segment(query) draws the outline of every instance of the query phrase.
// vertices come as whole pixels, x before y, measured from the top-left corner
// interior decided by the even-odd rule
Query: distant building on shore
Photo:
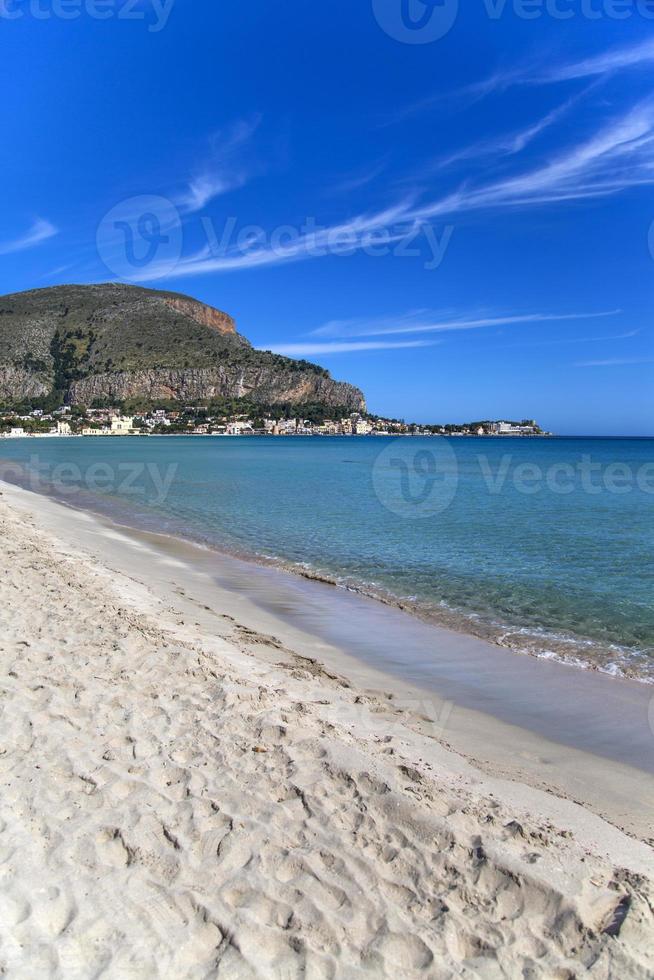
[[[82,436],[126,436],[139,434],[133,424],[133,417],[115,415],[110,418],[110,427],[97,428],[87,427],[82,430]]]
[[[535,420],[529,420],[519,424],[504,421],[500,421],[493,423],[492,430],[494,434],[503,435],[528,435],[539,434],[541,431]]]

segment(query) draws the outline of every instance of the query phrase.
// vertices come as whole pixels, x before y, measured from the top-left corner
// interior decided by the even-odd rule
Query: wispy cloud
[[[476,160],[482,157],[496,157],[509,156],[519,153],[535,140],[543,133],[557,123],[586,93],[582,93],[567,100],[533,123],[509,133],[501,134],[491,139],[483,140],[457,150],[446,156],[436,160],[429,170],[433,172],[443,169],[456,163],[471,159]]]
[[[470,97],[480,98],[493,94],[501,93],[514,86],[521,85],[543,85],[582,79],[601,79],[623,70],[646,68],[654,62],[654,39],[649,38],[641,42],[611,49],[589,57],[576,60],[555,62],[549,57],[546,64],[543,59],[520,66],[515,66],[505,71],[499,71],[488,77],[467,87],[462,93]]]
[[[332,185],[329,189],[329,193],[334,194],[346,194],[362,188],[373,182],[385,170],[385,162],[379,162],[341,179]]]
[[[562,151],[549,162],[524,173],[474,187],[466,185],[447,196],[416,209],[411,216],[417,221],[474,210],[523,206],[549,202],[607,196],[637,185],[654,183],[654,98],[649,98],[635,105],[630,110],[611,120],[585,140]]]
[[[233,247],[225,250],[216,247],[217,243],[208,244],[199,251],[180,260],[174,269],[174,277],[180,277],[229,272],[289,263],[322,256],[344,254],[344,250],[351,254],[371,242],[370,236],[379,231],[387,231],[386,244],[406,238],[406,217],[411,203],[406,199],[383,210],[356,216],[338,225],[320,227],[316,224],[316,231],[299,231],[285,244],[261,244],[257,242],[250,248]],[[141,281],[148,281],[163,277],[161,268],[155,263],[143,270]],[[163,274],[170,274],[169,268]]]
[[[396,110],[380,124],[380,128],[388,127],[419,115],[435,106],[442,106],[446,105],[451,108],[454,104],[459,108],[474,104],[492,93],[498,93],[506,90],[523,79],[524,71],[521,67],[504,70],[500,70],[488,77],[481,80],[464,86],[457,91],[440,91]]]
[[[602,343],[620,340],[629,339],[639,335],[640,331],[637,329],[618,334],[597,336],[570,337],[511,344],[505,344],[501,345],[503,349],[511,349],[567,345],[585,343]]]
[[[593,367],[605,367],[649,364],[654,363],[654,357],[646,358],[614,358],[602,360],[594,360],[578,362],[573,366],[586,368]]]
[[[440,344],[442,340],[385,340],[386,336],[431,332],[458,331],[508,325],[580,320],[609,316],[619,312],[619,310],[588,313],[556,314],[539,313],[470,318],[463,317],[435,320],[424,310],[414,310],[398,316],[333,320],[312,331],[309,336],[319,338],[336,338],[332,340],[313,340],[280,344],[271,348],[274,352],[296,357],[364,351],[424,347]],[[377,338],[373,340],[344,339],[369,336]]]
[[[526,85],[544,85],[587,78],[601,80],[620,71],[645,68],[654,63],[654,39],[649,38],[642,42],[613,48],[596,55],[571,61],[553,61],[552,57],[532,59],[527,63],[500,70],[455,92],[439,92],[399,110],[386,124],[392,124],[420,114],[436,106],[456,100],[457,103],[472,104],[491,95],[500,95],[512,87]]]
[[[423,347],[434,346],[435,341],[412,341],[396,342],[388,341],[350,342],[344,341],[329,343],[312,342],[304,343],[284,343],[270,347],[260,348],[276,353],[294,357],[299,357],[368,351]]]
[[[22,235],[12,240],[5,242],[0,242],[0,254],[3,255],[15,253],[31,248],[52,237],[58,234],[58,229],[48,221],[40,218],[35,220],[30,229]]]
[[[642,42],[632,45],[611,49],[598,55],[576,61],[555,65],[542,72],[537,72],[529,79],[535,83],[543,83],[592,77],[610,74],[614,72],[626,69],[645,67],[654,63],[654,39],[649,38]]]
[[[243,186],[251,176],[252,169],[242,160],[242,153],[260,124],[260,116],[248,120],[239,121],[227,130],[214,135],[212,139],[212,152],[210,161],[192,177],[187,187],[177,197],[175,202],[182,212],[192,214],[200,210],[217,197]]]
[[[315,226],[315,230],[300,229],[276,245],[272,236],[244,247],[235,243],[225,245],[210,241],[199,251],[182,259],[174,269],[174,276],[181,277],[245,270],[300,261],[321,256],[351,254],[371,246],[370,254],[380,254],[374,247],[373,236],[385,235],[385,247],[407,239],[410,234],[430,231],[434,221],[453,222],[461,215],[510,209],[525,209],[548,203],[577,201],[614,195],[634,187],[654,184],[654,95],[605,122],[593,133],[559,150],[546,161],[503,178],[494,180],[470,179],[449,192],[430,200],[423,200],[418,189],[413,189],[386,207],[360,214],[328,227]],[[181,203],[188,214],[198,210],[214,196],[230,185],[229,175],[216,172],[211,176],[198,177]],[[511,141],[494,147],[496,153],[517,153],[569,107],[566,103],[514,135]],[[226,145],[240,145],[254,129],[242,124]],[[160,271],[155,264],[143,270],[142,281],[157,279],[171,270]]]
[[[554,314],[548,313],[537,313],[474,317],[440,318],[423,310],[418,310],[398,315],[379,318],[358,318],[346,320],[333,320],[311,332],[314,336],[378,336],[417,333],[458,331],[521,324],[529,324],[560,321],[584,320],[615,315],[619,310],[594,312]]]
[[[488,151],[510,154],[518,153],[566,114],[577,99],[573,98],[552,110],[534,123],[505,137],[499,139],[495,145],[491,144]]]

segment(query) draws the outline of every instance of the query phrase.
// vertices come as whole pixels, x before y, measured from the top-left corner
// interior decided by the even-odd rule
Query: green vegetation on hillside
[[[46,411],[63,402],[109,397],[113,401],[140,393],[153,404],[152,391],[168,392],[176,402],[184,401],[189,390],[209,394],[217,388],[227,395],[251,391],[258,402],[284,402],[294,390],[299,398],[310,397],[312,389],[336,406],[347,408],[363,407],[363,398],[357,390],[334,381],[323,367],[253,348],[246,338],[237,333],[230,316],[180,294],[119,284],[85,286],[59,286],[0,297],[0,403],[21,408],[27,400]]]

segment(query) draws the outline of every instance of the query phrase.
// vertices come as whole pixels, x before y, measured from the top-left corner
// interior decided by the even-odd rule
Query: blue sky
[[[654,230],[654,11],[629,0],[469,0],[461,10],[454,0],[366,0],[319,5],[293,0],[244,4],[223,0],[3,0],[1,7],[3,104],[1,278],[2,293],[66,282],[128,281],[182,291],[230,312],[253,344],[312,359],[365,389],[371,411],[425,421],[532,416],[559,433],[654,434],[654,351],[652,309]]]

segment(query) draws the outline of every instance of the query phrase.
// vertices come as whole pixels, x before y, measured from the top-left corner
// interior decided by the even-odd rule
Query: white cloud
[[[609,316],[619,313],[619,310],[584,313],[569,313],[559,314],[541,313],[519,314],[479,317],[439,318],[435,315],[421,310],[398,315],[379,318],[358,318],[347,320],[333,320],[311,332],[314,336],[371,336],[398,335],[412,333],[459,331],[508,325],[580,320]]]
[[[649,364],[654,363],[654,357],[652,358],[616,358],[601,360],[594,360],[578,362],[573,366],[580,367],[600,367],[619,366]]]
[[[509,156],[520,152],[549,128],[556,124],[586,92],[569,99],[553,109],[535,122],[520,129],[472,144],[435,161],[432,170],[440,170],[459,162],[471,159],[476,160],[483,156]]]
[[[624,69],[637,68],[654,63],[654,39],[649,38],[640,43],[619,48],[614,48],[600,54],[574,62],[556,65],[541,73],[534,76],[533,81],[537,83],[543,83],[605,75]]]
[[[452,104],[454,99],[464,104],[471,104],[492,95],[501,94],[514,86],[525,85],[543,85],[589,78],[599,82],[617,72],[625,70],[644,68],[654,63],[654,39],[650,38],[638,43],[610,49],[600,54],[576,60],[553,63],[552,58],[531,58],[529,63],[499,70],[492,75],[464,87],[458,91],[440,92],[401,109],[387,121],[386,125],[397,123],[444,103]]]
[[[329,190],[331,194],[347,194],[366,186],[374,181],[384,170],[386,165],[385,162],[379,162],[340,180],[333,185]]]
[[[404,334],[457,331],[509,325],[581,320],[610,316],[620,312],[619,310],[590,313],[552,314],[539,313],[467,318],[463,317],[436,319],[424,310],[416,310],[395,316],[333,320],[311,332],[310,336],[318,338],[343,338],[374,337],[374,340],[333,339],[283,343],[272,348],[274,352],[296,357],[363,351],[390,349],[424,347],[442,343],[442,340],[384,340],[386,336],[400,336]],[[635,332],[622,335],[626,337],[635,335]]]
[[[385,229],[388,233],[387,243],[406,238],[406,228],[393,231],[394,226],[405,223],[410,204],[406,199],[384,210],[369,214],[358,215],[338,225],[327,227],[316,226],[316,230],[295,229],[291,226],[286,226],[286,233],[277,244],[261,244],[257,242],[252,248],[240,249],[235,246],[217,254],[208,245],[198,252],[181,260],[174,268],[174,277],[181,277],[242,270],[288,263],[321,256],[352,253],[362,248],[370,240],[369,236]],[[145,269],[143,273],[143,281],[163,277],[160,269],[156,264]]]
[[[263,350],[270,350],[274,353],[282,354],[293,357],[299,357],[380,350],[386,350],[432,346],[435,342],[423,341],[414,341],[394,342],[390,341],[350,342],[345,342],[322,343],[318,342],[298,343],[284,343],[270,347],[259,348]]]
[[[380,254],[379,249],[369,248],[375,235],[385,235],[386,254],[393,251],[391,247],[417,229],[419,234],[433,233],[432,223],[438,219],[451,224],[460,214],[507,209],[525,209],[547,203],[577,201],[614,195],[630,188],[654,184],[654,95],[604,122],[596,131],[557,151],[550,159],[500,179],[483,179],[489,163],[484,163],[476,183],[472,178],[437,198],[420,202],[420,193],[416,188],[385,208],[354,216],[332,226],[307,230],[308,219],[303,219],[303,227],[284,226],[246,247],[234,242],[219,246],[218,239],[178,262],[173,274],[178,277],[237,271],[289,263],[327,255],[353,254],[366,248],[372,254]],[[238,126],[221,142],[223,166],[196,176],[178,203],[187,216],[198,211],[217,195],[245,182],[245,169],[235,170],[232,157],[256,129],[258,121]],[[519,131],[488,144],[488,153],[499,158],[518,153],[569,109],[569,101]],[[168,272],[154,265],[144,270],[141,281],[155,280]],[[472,155],[470,148],[461,151],[462,156]]]
[[[248,120],[239,121],[227,130],[215,134],[212,140],[213,151],[210,162],[192,177],[187,187],[177,198],[175,202],[182,212],[190,214],[200,210],[217,197],[243,186],[251,176],[251,169],[242,162],[241,155],[260,123],[260,116]]]
[[[187,191],[178,201],[179,206],[187,212],[192,213],[199,211],[215,198],[240,186],[245,182],[245,175],[233,176],[227,178],[218,174],[205,173],[193,179],[190,183]]]
[[[19,252],[31,248],[52,237],[58,234],[58,229],[48,221],[43,219],[37,218],[27,232],[17,238],[4,243],[0,242],[0,254],[4,255]]]
[[[654,62],[654,39],[649,38],[639,43],[610,49],[599,54],[573,61],[562,61],[554,64],[550,57],[545,64],[543,57],[539,60],[533,59],[527,64],[498,72],[461,90],[456,95],[473,101],[494,94],[500,94],[510,88],[519,85],[544,85],[587,78],[600,80],[620,71],[647,67]],[[446,96],[439,94],[403,111],[405,115],[411,115],[442,100]],[[451,92],[447,97],[453,97]]]
[[[638,335],[640,331],[636,329],[626,332],[612,335],[577,337],[570,337],[536,341],[524,343],[509,344],[501,345],[505,349],[514,349],[549,346],[557,346],[584,343],[591,343],[608,342],[618,340],[630,339]]]
[[[408,217],[418,221],[480,209],[526,206],[549,202],[610,195],[637,185],[654,183],[654,99],[650,98],[638,103],[627,112],[613,119],[587,139],[562,151],[551,161],[524,173],[474,187],[466,185],[443,198],[416,208]]]

